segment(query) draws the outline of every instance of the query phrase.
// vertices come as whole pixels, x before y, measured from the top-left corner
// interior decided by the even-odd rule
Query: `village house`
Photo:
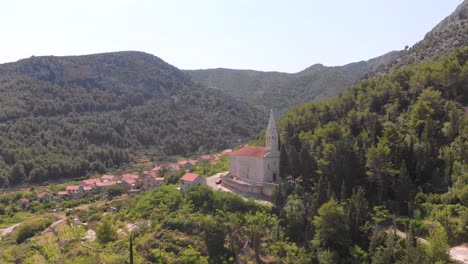
[[[58,197],[60,198],[64,198],[68,197],[68,193],[69,195],[68,191],[59,191],[57,194]]]
[[[101,182],[101,179],[97,178],[92,178],[94,179],[87,179],[82,181],[80,185],[84,188],[85,187],[89,187],[92,189],[86,188],[85,192],[87,189],[91,190],[96,188],[96,183]]]
[[[179,169],[190,170],[194,166],[196,165],[196,161],[194,160],[183,160],[178,162],[179,168]]]
[[[21,198],[20,201],[22,209],[23,208],[28,208],[29,206],[29,201],[30,203],[29,199],[25,198]]]
[[[117,181],[110,181],[109,180],[105,181],[96,183],[96,185],[98,192],[103,193],[107,192],[108,187],[112,186],[117,185]]]
[[[97,188],[95,185],[91,185],[93,186],[83,186],[82,189],[83,187],[83,192],[86,194],[90,194],[93,190]]]
[[[42,192],[37,195],[37,200],[38,198],[39,202],[43,202],[51,200],[53,197],[53,195],[49,192],[45,191],[43,192]]]
[[[203,156],[199,156],[197,159],[197,162],[210,162],[214,160],[215,158],[214,156],[210,155],[201,155]]]
[[[138,174],[134,174],[128,173],[127,174],[123,174],[121,177],[121,181],[119,181],[119,183],[124,189],[128,191],[131,190],[139,189],[141,185],[140,182],[140,177]]]
[[[143,174],[143,180],[142,189],[144,190],[148,190],[152,188],[160,185],[164,183],[164,179],[163,177],[159,177],[157,173],[153,171],[144,171]]]
[[[116,180],[116,176],[114,175],[102,175],[104,176],[100,176],[102,177],[100,178],[102,182],[110,181],[114,181]]]
[[[204,184],[205,184],[205,179],[201,176],[199,174],[191,173],[185,173],[180,180],[181,184],[180,185],[180,189],[183,191],[185,191],[188,187],[201,185]]]
[[[67,191],[71,198],[76,199],[82,198],[84,194],[82,186],[76,185],[71,185],[66,187],[66,191]]]
[[[138,184],[137,180],[130,178],[124,178],[120,183],[121,185],[126,191],[138,189],[139,188],[139,184]]]

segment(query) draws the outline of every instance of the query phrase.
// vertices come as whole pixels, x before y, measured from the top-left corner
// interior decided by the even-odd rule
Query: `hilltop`
[[[131,161],[135,152],[147,152],[151,156],[166,157],[170,155],[189,155],[223,149],[253,138],[259,131],[258,123],[265,118],[253,108],[216,90],[209,89],[192,81],[186,74],[155,56],[140,52],[116,52],[95,55],[60,57],[34,57],[7,64],[0,65],[0,123],[0,185],[10,185],[25,182],[50,180],[66,177],[82,177],[89,173],[100,171]]]

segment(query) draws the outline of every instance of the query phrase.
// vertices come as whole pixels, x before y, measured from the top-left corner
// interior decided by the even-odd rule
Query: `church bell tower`
[[[278,132],[276,126],[273,109],[271,109],[270,114],[269,122],[266,131],[266,149],[270,151],[278,151]]]

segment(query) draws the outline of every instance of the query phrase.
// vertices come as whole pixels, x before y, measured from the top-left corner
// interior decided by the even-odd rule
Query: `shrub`
[[[16,242],[19,244],[23,242],[27,239],[33,236],[38,232],[43,230],[49,226],[52,222],[52,220],[50,219],[39,219],[24,223],[18,227],[18,232],[16,236]]]

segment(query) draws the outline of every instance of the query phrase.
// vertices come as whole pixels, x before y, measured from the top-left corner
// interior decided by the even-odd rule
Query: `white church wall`
[[[230,161],[231,161],[230,171],[232,175],[233,175],[255,181],[263,181],[263,173],[264,171],[262,158],[258,158],[245,156],[232,156]]]

